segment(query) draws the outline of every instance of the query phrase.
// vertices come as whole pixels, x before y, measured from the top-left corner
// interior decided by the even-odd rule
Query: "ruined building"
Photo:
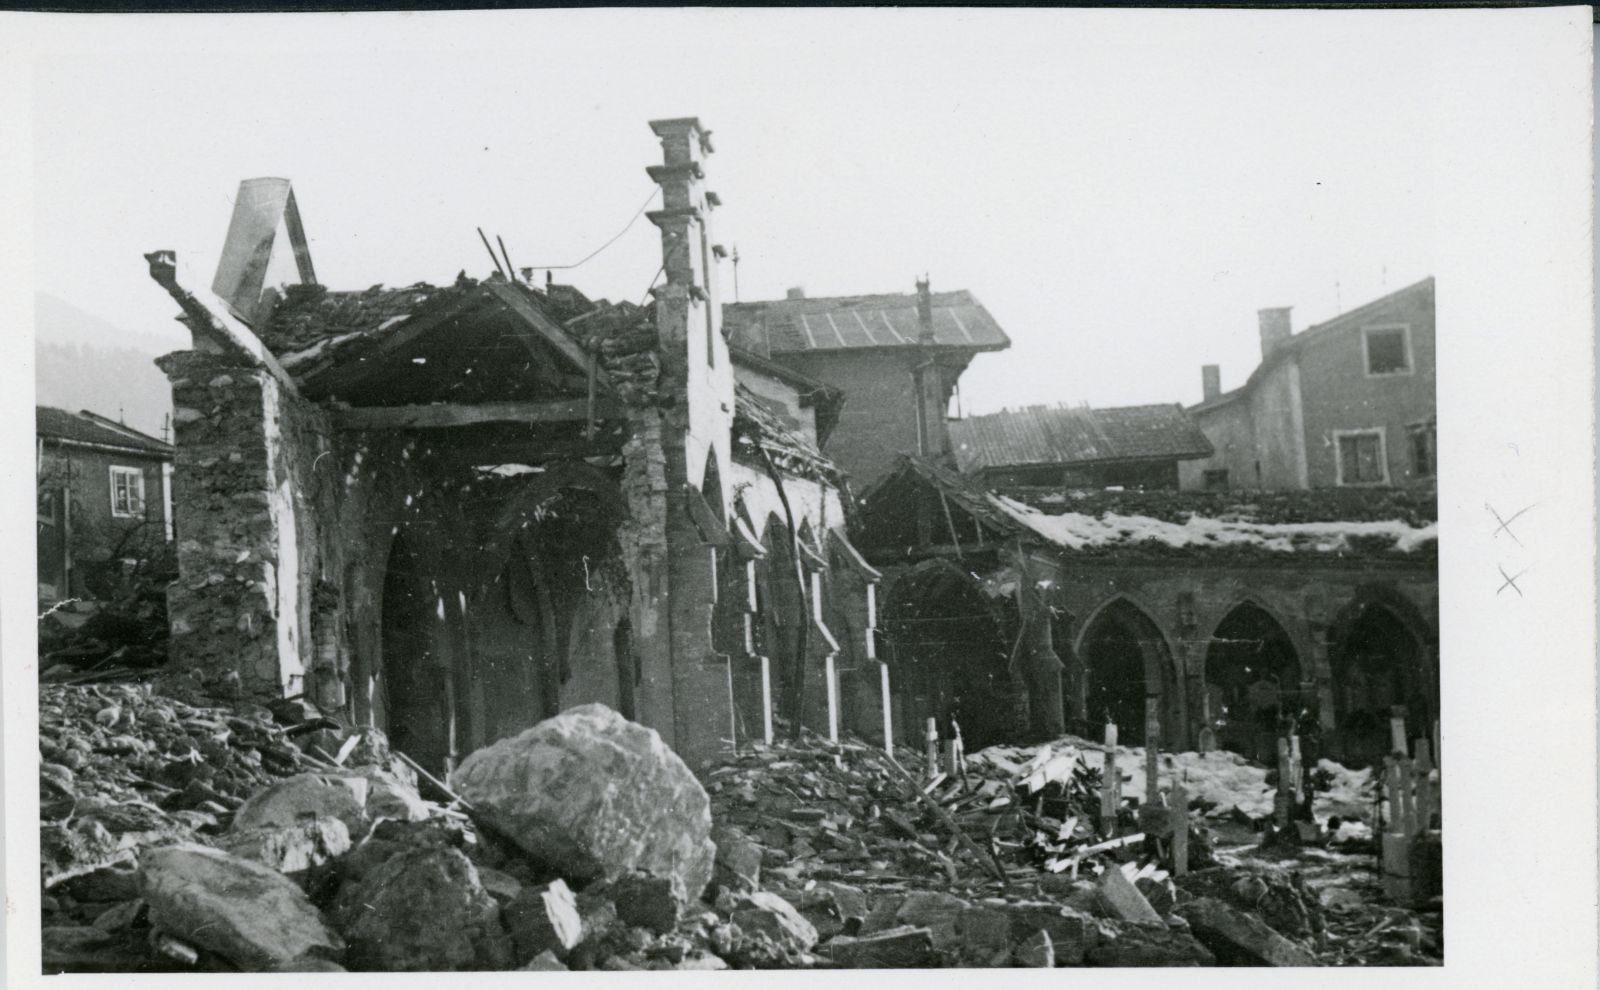
[[[719,199],[704,186],[710,132],[690,118],[653,121],[664,159],[647,170],[661,189],[661,207],[647,216],[660,230],[664,272],[648,306],[590,300],[572,286],[536,286],[503,274],[445,284],[335,292],[317,283],[292,192],[283,180],[251,180],[242,189],[212,292],[187,283],[170,251],[147,255],[152,276],[180,306],[195,346],[162,359],[175,400],[180,578],[169,594],[173,665],[263,695],[299,695],[389,732],[395,744],[431,769],[446,770],[463,754],[573,705],[598,700],[650,726],[695,766],[735,741],[771,734],[772,712],[830,732],[848,717],[881,735],[888,670],[875,658],[874,591],[878,575],[846,540],[838,470],[818,449],[839,421],[839,393],[759,354],[732,355],[723,331],[711,224]]]
[[[856,543],[884,576],[880,620],[893,679],[896,725],[909,726],[926,717],[957,721],[972,745],[1019,737],[1049,738],[1067,731],[1098,737],[1105,721],[1117,723],[1123,743],[1142,744],[1152,729],[1167,750],[1221,747],[1259,758],[1271,756],[1280,719],[1310,712],[1333,756],[1358,765],[1388,753],[1389,721],[1398,708],[1415,731],[1425,734],[1438,714],[1439,626],[1436,507],[1431,497],[1404,492],[1207,493],[1094,491],[1030,486],[990,488],[925,459],[905,457],[864,499],[854,519]]]

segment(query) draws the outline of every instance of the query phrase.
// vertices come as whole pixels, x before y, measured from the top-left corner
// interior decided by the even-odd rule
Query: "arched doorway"
[[[1296,652],[1286,631],[1265,609],[1247,601],[1234,607],[1219,623],[1208,644],[1205,663],[1206,711],[1220,747],[1266,763],[1275,760],[1279,720],[1284,714],[1297,715],[1300,699],[1301,670]]]
[[[386,728],[392,745],[432,772],[443,774],[450,751],[450,715],[448,674],[436,655],[436,634],[442,624],[437,615],[442,607],[403,532],[393,539],[383,580],[381,614],[382,683],[384,690]]]
[[[1090,621],[1081,637],[1078,652],[1087,666],[1087,713],[1091,726],[1102,725],[1107,718],[1118,726],[1120,743],[1137,746],[1146,744],[1146,697],[1160,698],[1161,745],[1172,750],[1182,746],[1187,735],[1170,652],[1161,631],[1145,612],[1125,598],[1118,598],[1103,606]]]
[[[1397,608],[1381,601],[1357,600],[1338,624],[1330,654],[1338,751],[1343,762],[1356,767],[1379,762],[1391,749],[1391,719],[1397,709],[1405,716],[1409,739],[1430,733],[1434,714],[1429,699],[1437,690],[1436,673],[1429,670],[1424,644],[1413,624],[1408,623]]]
[[[952,719],[959,723],[966,748],[971,752],[993,743],[1021,738],[1029,730],[1025,713],[1017,711],[1019,698],[1026,695],[1013,684],[1009,671],[1009,644],[995,610],[976,588],[971,577],[948,563],[935,562],[918,567],[895,584],[884,607],[883,627],[897,692],[907,701],[906,710],[937,718],[944,736]]]

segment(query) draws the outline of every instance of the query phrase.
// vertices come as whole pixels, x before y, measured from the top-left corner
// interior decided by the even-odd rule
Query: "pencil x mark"
[[[1485,503],[1485,507],[1495,518],[1500,525],[1491,536],[1497,537],[1502,530],[1520,546],[1522,545],[1515,533],[1510,527],[1511,523],[1537,505],[1537,503],[1527,506],[1513,514],[1508,518],[1502,518],[1492,505]]]
[[[1517,592],[1519,597],[1525,597],[1520,587],[1516,584],[1516,580],[1526,574],[1531,568],[1526,568],[1514,575],[1507,575],[1503,565],[1497,565],[1500,575],[1505,579],[1505,583],[1497,590],[1497,595],[1502,592],[1508,587]]]

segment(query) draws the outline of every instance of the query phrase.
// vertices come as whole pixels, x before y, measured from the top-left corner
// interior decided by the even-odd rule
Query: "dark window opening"
[[[1225,491],[1229,489],[1229,471],[1225,469],[1216,469],[1203,471],[1203,488],[1208,491]]]
[[[1411,428],[1409,436],[1413,471],[1418,477],[1433,477],[1436,472],[1436,428],[1432,423]]]
[[[1407,334],[1403,328],[1390,329],[1370,329],[1365,332],[1368,374],[1375,375],[1403,373],[1410,370],[1410,364]]]

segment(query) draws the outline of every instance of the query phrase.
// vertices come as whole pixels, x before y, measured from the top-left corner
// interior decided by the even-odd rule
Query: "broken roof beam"
[[[252,330],[229,312],[225,304],[210,290],[189,288],[180,276],[174,250],[160,250],[145,255],[150,275],[179,304],[198,350],[204,344],[253,367],[265,369],[290,393],[299,393],[292,378]]]
[[[517,287],[508,284],[484,282],[481,286],[525,322],[527,326],[545,342],[587,375],[591,375],[604,393],[613,393],[612,384],[604,369],[598,365],[594,356],[586,351],[573,337],[543,314]]]
[[[587,422],[590,414],[588,399],[564,399],[538,402],[509,401],[474,404],[436,404],[380,407],[335,408],[333,415],[336,428],[349,430],[439,429],[494,423],[530,423]],[[600,400],[595,403],[594,414],[596,419],[619,418],[624,415],[623,405],[613,400]]]

